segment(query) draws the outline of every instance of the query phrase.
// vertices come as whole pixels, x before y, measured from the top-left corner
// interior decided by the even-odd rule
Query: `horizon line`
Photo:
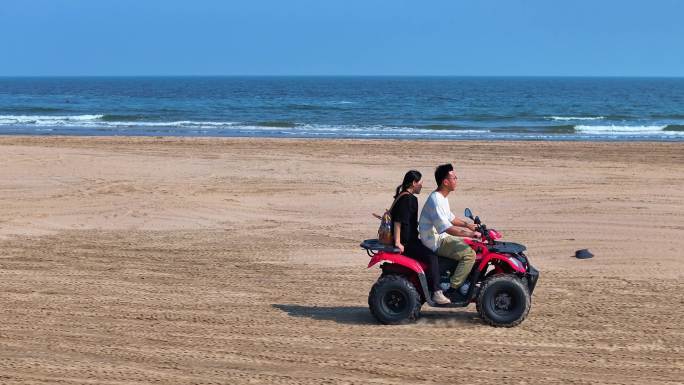
[[[439,74],[435,75],[415,74],[385,74],[381,75],[373,74],[142,74],[120,75],[100,75],[0,75],[0,78],[161,78],[165,77],[204,78],[231,77],[235,78],[239,77],[246,78],[282,78],[287,77],[298,78],[331,78],[335,77],[342,78],[350,78],[354,77],[363,78],[459,78],[667,78],[671,79],[678,78],[684,78],[684,75],[469,75]]]

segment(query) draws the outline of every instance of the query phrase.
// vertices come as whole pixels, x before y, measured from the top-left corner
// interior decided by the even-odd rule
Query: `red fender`
[[[511,270],[521,273],[526,273],[525,269],[519,261],[513,262],[511,259],[515,257],[488,251],[487,244],[477,240],[464,239],[465,243],[466,243],[476,250],[477,254],[476,260],[478,264],[478,270],[483,271],[486,267],[488,263],[498,261],[506,266],[510,266]]]
[[[484,255],[479,263],[478,269],[481,271],[486,268],[487,264],[491,262],[499,261],[509,267],[514,271],[524,274],[527,273],[521,262],[518,261],[515,257],[502,254],[494,253],[489,253]],[[513,258],[516,262],[512,262]]]
[[[378,263],[383,262],[398,264],[407,268],[419,274],[424,274],[424,268],[427,266],[416,260],[403,255],[396,253],[380,252],[373,256],[368,264],[368,268],[372,267]]]

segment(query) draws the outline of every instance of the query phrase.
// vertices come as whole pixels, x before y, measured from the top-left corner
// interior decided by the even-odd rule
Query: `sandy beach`
[[[684,377],[684,296],[682,281],[684,246],[684,147],[683,143],[399,141],[95,137],[40,137],[0,136],[0,384],[430,384],[681,384]],[[370,214],[386,207],[406,170],[417,169],[425,175],[421,204],[435,185],[432,175],[435,165],[452,161],[459,176],[459,189],[448,198],[457,215],[467,206],[508,239],[527,245],[532,263],[542,272],[527,320],[511,329],[489,327],[478,318],[474,305],[463,309],[436,309],[424,306],[419,322],[403,326],[379,326],[368,312],[367,295],[380,270],[365,268],[369,259],[358,243],[374,236],[378,223]],[[596,258],[581,261],[572,257],[576,249],[590,248]]]

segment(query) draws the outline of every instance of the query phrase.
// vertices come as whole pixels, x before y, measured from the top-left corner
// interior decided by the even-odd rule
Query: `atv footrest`
[[[471,303],[467,301],[463,301],[459,302],[453,302],[446,304],[433,304],[429,305],[432,307],[441,308],[450,308],[465,307],[467,306]]]

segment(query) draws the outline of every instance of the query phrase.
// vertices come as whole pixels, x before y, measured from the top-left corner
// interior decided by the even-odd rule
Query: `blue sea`
[[[555,78],[533,77],[95,77],[13,78],[0,77],[0,135],[94,135],[347,138],[515,140],[684,141],[684,78]]]

